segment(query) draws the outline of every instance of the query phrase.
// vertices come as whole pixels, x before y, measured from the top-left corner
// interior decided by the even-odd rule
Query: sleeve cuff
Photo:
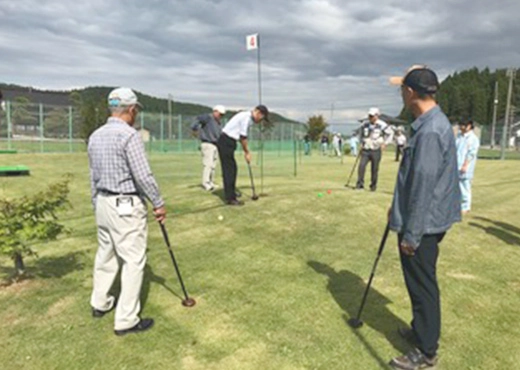
[[[418,249],[419,245],[420,245],[420,239],[421,241],[422,237],[415,237],[410,233],[405,232],[403,236],[403,240],[415,250]]]

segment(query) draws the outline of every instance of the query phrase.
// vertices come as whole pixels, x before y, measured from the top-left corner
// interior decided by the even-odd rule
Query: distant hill
[[[11,84],[0,83],[0,89],[3,93],[3,100],[13,100],[18,97],[25,97],[32,103],[53,106],[68,106],[73,105],[70,94],[75,92],[79,93],[84,101],[90,100],[99,101],[106,99],[107,95],[114,87],[102,86],[89,87],[67,91],[59,91],[43,90]],[[212,107],[197,104],[173,101],[172,108],[173,114],[178,115],[192,116],[210,112]],[[168,112],[168,100],[151,96],[135,91],[138,96],[139,101],[144,105],[146,111],[155,113]],[[296,122],[273,112],[270,116],[272,122]],[[231,117],[235,112],[230,110],[225,117]]]

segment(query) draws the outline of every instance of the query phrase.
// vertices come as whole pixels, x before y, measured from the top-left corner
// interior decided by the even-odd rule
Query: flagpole
[[[261,45],[260,40],[260,36],[258,33],[257,40],[257,64],[258,84],[258,94],[259,104],[262,104],[262,98],[261,79],[261,55],[260,51]]]
[[[262,97],[261,74],[261,45],[260,36],[258,33],[257,40],[257,59],[258,81],[258,94],[259,104],[262,104]],[[263,126],[263,122],[260,127],[260,165],[261,163],[260,172],[261,179],[260,194],[264,193],[263,192],[264,178],[264,155]]]

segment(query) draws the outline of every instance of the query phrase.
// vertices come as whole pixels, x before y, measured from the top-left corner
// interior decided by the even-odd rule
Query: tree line
[[[497,122],[503,122],[506,114],[507,97],[509,78],[506,74],[507,69],[498,69],[492,72],[489,68],[479,69],[475,67],[470,69],[455,73],[450,75],[441,82],[437,98],[439,104],[452,123],[470,119],[480,125],[492,125],[495,101],[495,85],[497,89]],[[311,140],[317,141],[326,130],[328,125],[323,115],[315,115],[308,118],[306,125],[308,134]],[[520,73],[517,73],[513,82],[513,90],[510,115],[511,122],[515,122],[515,114],[520,106]],[[415,119],[404,107],[398,118],[410,123]]]
[[[488,67],[481,70],[475,67],[468,70],[454,73],[442,81],[437,97],[438,103],[451,121],[457,121],[461,119],[471,119],[478,124],[487,126],[492,124],[495,98],[495,85],[497,84],[498,99],[497,108],[497,122],[503,121],[506,113],[507,94],[509,79],[506,75],[506,69],[498,69],[492,72]],[[520,76],[517,74],[513,84],[512,107],[520,107]],[[410,115],[403,110],[400,117],[410,121]]]

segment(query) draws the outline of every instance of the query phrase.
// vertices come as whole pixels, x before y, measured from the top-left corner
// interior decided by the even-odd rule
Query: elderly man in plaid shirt
[[[98,230],[98,248],[96,256],[93,277],[93,290],[91,298],[92,313],[93,317],[100,318],[115,307],[115,335],[121,335],[143,331],[152,327],[154,320],[149,318],[143,319],[139,317],[140,309],[140,294],[146,260],[147,226],[147,208],[144,198],[148,198],[152,204],[156,221],[164,222],[166,210],[157,185],[145,155],[145,148],[138,132],[133,126],[141,106],[134,92],[127,88],[119,88],[112,91],[107,98],[111,114],[106,124],[96,130],[89,138],[88,152],[90,168],[92,198]],[[108,294],[119,270],[121,264],[121,290],[117,304],[115,297]]]

